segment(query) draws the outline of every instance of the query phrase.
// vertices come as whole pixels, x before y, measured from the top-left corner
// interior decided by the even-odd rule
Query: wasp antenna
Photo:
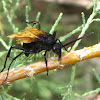
[[[63,47],[64,47],[75,42],[76,42],[76,41],[89,36],[90,35],[94,33],[95,32],[91,32],[91,33],[85,35],[72,41],[62,46]]]

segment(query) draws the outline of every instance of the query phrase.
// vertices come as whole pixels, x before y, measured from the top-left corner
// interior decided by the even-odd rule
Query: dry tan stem
[[[77,62],[78,62],[88,59],[96,57],[99,57],[100,55],[100,43],[97,44],[93,46],[87,47],[86,47],[82,49],[70,52],[62,55],[60,63],[61,62],[61,64],[59,64],[58,59],[59,58],[55,58],[53,57],[48,59],[48,69],[50,70],[62,67],[62,66],[70,64]],[[13,81],[28,77],[30,77],[39,73],[46,71],[46,66],[44,61],[39,61],[41,62],[37,62],[32,64],[17,68],[10,69],[8,78],[6,82],[5,83],[5,84]],[[0,74],[0,85],[1,85],[3,81],[6,77],[7,73],[7,71],[3,72]]]

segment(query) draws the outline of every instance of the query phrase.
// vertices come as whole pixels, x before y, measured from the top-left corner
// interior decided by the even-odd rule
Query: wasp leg
[[[7,79],[9,74],[9,71],[10,67],[14,60],[16,60],[21,54],[26,53],[30,53],[32,52],[28,52],[24,51],[22,52],[12,59],[12,60],[8,68],[8,70],[7,75],[5,79],[2,83],[3,85],[4,83]],[[25,50],[22,48],[12,46],[12,48],[20,49],[21,50]],[[11,52],[10,48],[8,52],[10,56],[10,54],[9,52]],[[6,57],[6,59],[7,59],[7,58]],[[6,63],[5,64],[6,66]],[[3,67],[3,69],[4,69],[4,68]]]
[[[24,49],[19,47],[13,46],[11,46],[6,57],[6,58],[3,69],[0,71],[0,73],[3,72],[6,67],[6,64],[7,60],[10,56],[11,51],[13,48],[21,50],[25,50]]]
[[[28,24],[33,23],[33,27],[35,23],[36,25],[38,22],[39,29],[41,29],[41,26],[39,21],[34,21],[30,22],[26,22],[26,23],[30,23]]]
[[[61,57],[61,48],[58,56],[60,57],[58,57],[58,61],[60,61]]]
[[[13,58],[8,68],[8,70],[7,75],[5,79],[2,83],[3,85],[4,83],[7,79],[9,74],[9,70],[11,65],[16,58],[17,58],[22,54],[24,53],[22,51],[21,53],[17,55],[17,56]]]
[[[47,62],[46,55],[47,51],[45,51],[44,55],[46,66],[47,70],[47,74],[48,76],[48,71]]]
[[[53,34],[54,38],[56,37],[56,32],[55,30]]]

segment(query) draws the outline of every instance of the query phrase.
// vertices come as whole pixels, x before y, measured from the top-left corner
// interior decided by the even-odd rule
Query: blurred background
[[[25,11],[27,6],[29,7],[29,11],[28,13],[29,17],[29,21],[34,21],[36,18],[38,12],[42,12],[41,13],[39,20],[41,23],[41,30],[48,32],[49,32],[55,21],[58,17],[61,12],[63,13],[62,19],[60,21],[57,27],[56,26],[57,34],[57,38],[61,36],[63,36],[75,29],[82,24],[82,22],[81,13],[84,12],[86,20],[87,20],[93,10],[92,5],[93,7],[92,0],[18,0],[14,1],[10,0],[5,0],[5,6],[6,4],[7,12],[15,26],[18,30],[22,30],[23,29],[27,26],[26,21]],[[10,95],[5,97],[10,98],[11,95],[12,98],[15,97],[21,100],[59,100],[64,99],[62,94],[66,94],[67,96],[68,91],[67,87],[70,81],[72,68],[72,65],[67,65],[69,66],[62,68],[64,69],[60,69],[49,71],[49,76],[46,75],[46,72],[40,74],[33,77],[19,80],[13,82],[9,85],[4,85],[5,89],[1,90],[6,92],[6,93]],[[99,87],[99,84],[96,79],[93,73],[92,69],[95,68],[98,74],[100,75],[99,71],[100,69],[100,58],[98,57],[99,58],[95,58],[77,63],[76,64],[76,70],[74,83],[73,88],[73,93],[79,93],[80,95],[91,90],[95,89]],[[90,25],[90,26],[87,31],[87,33],[94,32],[94,34],[82,40],[82,41],[77,48],[78,49],[79,49],[97,44],[100,40],[100,27],[99,29],[100,24],[99,22],[95,22]],[[0,0],[0,36],[8,45],[9,38],[7,38],[7,35],[13,33],[14,31],[7,18],[7,15],[5,14],[2,2],[4,0]],[[0,60],[0,69],[4,68],[3,67],[7,51],[1,43],[0,44],[0,55],[1,53]],[[63,44],[67,43],[72,40],[76,39],[80,33],[81,32],[77,32],[77,33],[64,41]],[[38,56],[42,59],[39,59],[35,57],[34,62],[38,61],[40,60],[44,60],[43,55],[40,56],[42,57]],[[24,56],[23,56],[18,59],[22,59],[21,58],[28,60],[26,59],[29,59]],[[17,45],[15,41],[14,40],[12,45]],[[28,61],[25,63],[29,64],[29,63],[33,62],[33,61]],[[12,63],[15,64],[15,68],[17,66],[16,63]],[[100,15],[98,15],[97,18],[100,18]],[[49,58],[50,57],[50,53],[48,53]],[[10,59],[8,63],[11,61]],[[15,55],[14,53],[13,56]]]

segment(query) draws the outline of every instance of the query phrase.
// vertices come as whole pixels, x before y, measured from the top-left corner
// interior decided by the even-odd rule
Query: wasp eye
[[[53,51],[54,50],[57,48],[53,47]]]

